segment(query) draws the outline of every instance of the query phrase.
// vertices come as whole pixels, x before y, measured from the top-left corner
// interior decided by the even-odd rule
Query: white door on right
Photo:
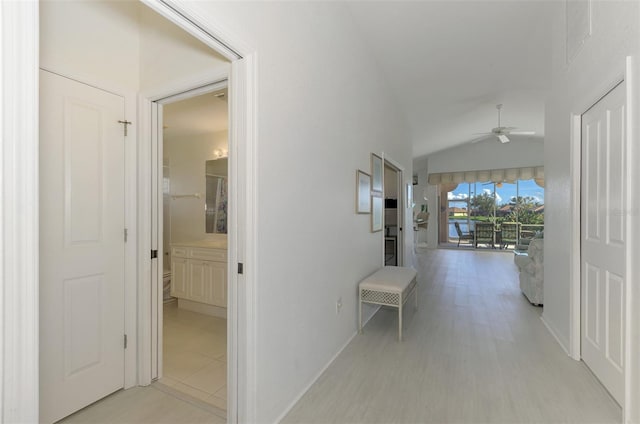
[[[625,280],[626,251],[628,241],[626,235],[626,203],[625,191],[627,186],[625,149],[626,145],[626,102],[625,85],[623,82],[610,92],[582,116],[582,157],[581,234],[581,352],[583,360],[622,407],[624,398],[624,382]]]

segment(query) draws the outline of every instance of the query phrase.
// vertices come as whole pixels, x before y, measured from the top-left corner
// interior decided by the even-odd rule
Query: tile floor
[[[155,384],[150,386],[133,388],[119,391],[87,407],[55,424],[174,424],[178,423],[201,424],[222,424],[227,422],[226,418],[221,414],[195,402],[171,394],[161,390]]]
[[[318,379],[281,422],[290,424],[359,423],[617,423],[622,421],[620,408],[584,364],[569,358],[545,327],[540,318],[542,308],[531,305],[518,288],[518,274],[511,255],[498,252],[438,249],[416,256],[419,288],[419,307],[416,312],[411,306],[405,309],[403,342],[397,342],[397,310],[381,309]]]
[[[163,354],[164,358],[163,376],[159,383],[181,392],[221,409],[226,410],[227,394],[226,380],[227,360],[226,356],[227,346],[226,319],[206,315],[177,308],[177,301],[164,304]]]
[[[583,363],[570,360],[539,320],[542,309],[529,304],[517,287],[517,274],[511,256],[492,252],[438,249],[417,256],[420,290],[420,305],[417,311],[407,307],[405,341],[397,343],[397,315],[395,310],[380,310],[339,356],[282,421],[287,423],[529,423],[621,423],[621,410]],[[225,422],[223,418],[201,406],[210,404],[170,395],[153,385],[118,392],[68,418],[67,423],[184,423]],[[200,324],[190,324],[191,314],[168,305],[169,336],[164,343],[184,346],[182,359],[191,354],[223,362],[225,348],[212,352],[201,349],[203,343],[192,336],[198,327],[225,340],[225,321],[205,316]],[[184,379],[195,385],[202,383],[191,374]],[[208,365],[199,362],[195,368],[203,369]],[[187,383],[180,383],[197,390],[207,392]],[[180,374],[179,364],[170,370]]]

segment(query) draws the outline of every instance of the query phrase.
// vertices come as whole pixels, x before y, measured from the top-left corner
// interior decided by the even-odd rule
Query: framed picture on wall
[[[371,176],[368,174],[360,170],[357,170],[356,175],[356,213],[361,214],[371,214]]]
[[[383,162],[382,158],[374,153],[371,153],[371,161],[372,183],[372,191],[375,192],[382,193],[383,189]]]
[[[375,232],[382,231],[383,227],[383,201],[382,194],[373,192],[371,196],[372,211],[371,216],[371,232]]]

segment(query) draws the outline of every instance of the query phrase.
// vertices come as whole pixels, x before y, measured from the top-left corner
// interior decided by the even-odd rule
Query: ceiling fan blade
[[[502,144],[507,143],[511,141],[508,137],[508,135],[533,135],[536,133],[533,131],[514,131],[519,128],[508,126],[510,127],[501,126],[501,114],[502,104],[498,104],[496,107],[498,114],[498,126],[491,129],[491,132],[487,133],[475,133],[472,135],[479,135],[484,136],[473,140],[471,140],[471,143],[476,143],[490,136],[495,136]]]
[[[514,130],[518,128],[516,127],[496,127],[491,129],[492,133],[497,135],[500,134],[508,134],[512,132]]]
[[[482,136],[478,138],[476,138],[470,141],[471,144],[474,144],[486,139],[493,134],[489,133],[477,133],[474,135],[479,135],[481,134]]]

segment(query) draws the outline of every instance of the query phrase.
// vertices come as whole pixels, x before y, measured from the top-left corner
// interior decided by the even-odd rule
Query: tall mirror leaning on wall
[[[207,233],[227,234],[227,216],[228,194],[228,162],[227,158],[220,158],[206,161],[206,172],[205,170],[206,186],[205,223]]]

